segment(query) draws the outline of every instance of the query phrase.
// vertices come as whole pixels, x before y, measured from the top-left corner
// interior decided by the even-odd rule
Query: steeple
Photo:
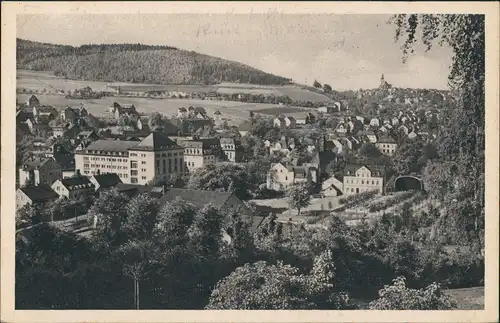
[[[381,80],[383,83],[384,79],[384,74],[382,74],[381,76]]]

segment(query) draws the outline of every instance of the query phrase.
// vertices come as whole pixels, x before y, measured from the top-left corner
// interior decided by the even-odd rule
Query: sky
[[[306,15],[273,13],[269,14],[130,14],[17,15],[17,37],[30,40],[57,44],[74,45],[109,43],[138,43],[154,45],[167,45],[240,62],[268,72],[292,79],[296,82],[310,85],[316,80],[338,90],[375,88],[379,85],[381,73],[392,86],[403,87],[446,89],[452,54],[451,48],[435,46],[427,53],[421,44],[417,44],[415,53],[404,64],[401,59],[401,44],[394,41],[395,27],[386,23],[390,16],[384,15]]]

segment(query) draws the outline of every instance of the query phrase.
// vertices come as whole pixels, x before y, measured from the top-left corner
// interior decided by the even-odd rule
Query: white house
[[[370,121],[370,125],[375,127],[379,127],[380,125],[380,120],[377,118],[372,118]]]
[[[298,166],[286,165],[286,166],[281,163],[276,163],[278,164],[273,164],[270,170],[267,175],[266,186],[269,189],[280,191],[285,190],[291,185],[295,183],[301,183],[306,182],[310,184],[316,180],[317,176],[317,169],[313,167],[307,166]]]
[[[406,135],[408,135],[409,131],[408,127],[404,126],[406,125],[401,125],[398,129],[398,130],[403,132]]]

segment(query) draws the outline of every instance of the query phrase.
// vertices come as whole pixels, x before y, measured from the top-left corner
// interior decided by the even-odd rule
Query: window
[[[136,170],[131,170],[130,174],[132,175],[130,176],[137,176],[138,175],[138,171]]]
[[[137,168],[138,166],[137,165],[137,161],[131,161],[131,168]]]
[[[144,176],[142,176],[142,180],[146,180],[146,177]]]
[[[146,164],[146,161],[141,161],[141,164]]]
[[[131,177],[131,183],[137,183],[138,181],[138,179],[134,177]]]

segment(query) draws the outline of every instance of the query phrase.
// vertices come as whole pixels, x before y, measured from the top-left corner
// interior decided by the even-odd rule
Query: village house
[[[288,116],[289,117],[279,116],[275,118],[273,122],[274,127],[276,127],[282,129],[289,128],[291,129],[296,128],[296,122],[295,118]]]
[[[328,106],[322,106],[317,109],[317,111],[321,113],[325,113],[329,114],[334,112],[336,109],[338,112],[338,107]]]
[[[384,194],[386,171],[384,166],[363,164],[347,164],[344,170],[343,187],[343,191],[344,195],[350,195],[375,190],[382,194]]]
[[[412,131],[407,134],[408,138],[412,140],[418,137],[419,137],[417,133],[414,131]]]
[[[318,173],[317,168],[309,166],[295,166],[290,164],[276,163],[278,164],[273,164],[267,176],[266,187],[273,190],[280,191],[286,190],[291,185],[295,183],[307,183],[309,184],[316,183],[318,177]]]
[[[391,124],[394,126],[399,124],[399,118],[397,117],[393,117],[391,120]]]
[[[102,192],[102,191],[110,189],[117,186],[118,184],[122,182],[118,174],[114,173],[108,173],[106,174],[99,174],[93,175],[89,177],[90,182],[93,184],[96,192]]]
[[[61,197],[63,196],[69,199],[77,199],[90,197],[94,195],[95,191],[95,187],[87,176],[78,176],[76,177],[61,179],[56,180],[51,186],[54,191]]]
[[[373,131],[368,131],[364,134],[370,143],[376,143],[377,141],[377,137]]]
[[[388,129],[386,126],[386,125],[382,126],[378,129],[379,132],[384,133],[388,133],[389,130]]]
[[[67,107],[60,111],[60,119],[65,122],[68,122],[75,123],[79,116],[78,112],[71,108],[71,107]]]
[[[129,105],[123,106],[116,102],[114,102],[109,108],[109,112],[111,116],[117,120],[120,119],[121,116],[125,116],[131,118],[135,118],[139,117],[139,114],[136,109],[134,105]]]
[[[26,104],[29,108],[33,108],[38,106],[40,105],[40,101],[39,100],[35,95],[31,95],[28,99],[26,103]]]
[[[288,156],[290,153],[295,147],[295,143],[293,139],[294,138],[287,138],[283,135],[280,140],[273,144],[270,144],[269,140],[267,145],[266,146],[269,144],[269,154],[272,155],[278,153],[278,152]]]
[[[202,99],[207,100],[218,100],[218,96],[216,92],[211,92],[207,93],[205,97]]]
[[[52,136],[55,138],[57,138],[64,137],[67,131],[67,126],[66,124],[64,125],[60,125],[51,127],[52,132]]]
[[[325,150],[329,150],[337,154],[341,154],[344,150],[344,146],[342,145],[341,141],[337,139],[332,139],[334,140],[330,140],[326,141],[326,145]]]
[[[57,110],[50,106],[42,106],[38,105],[33,107],[33,115],[35,119],[38,123],[47,123],[51,121],[56,119],[58,117],[58,113]]]
[[[331,176],[331,177],[327,179],[322,183],[321,192],[322,196],[330,197],[334,196],[338,196],[342,194],[343,190],[343,185],[342,181],[334,176]]]
[[[409,131],[409,128],[407,126],[403,125],[401,125],[400,127],[399,125],[398,131],[402,132],[406,135],[408,135]]]
[[[60,178],[62,178],[62,171],[60,166],[53,158],[43,157],[32,157],[24,163],[22,165],[19,169],[19,182],[20,186],[31,185],[35,186],[44,184],[51,185],[55,181]]]
[[[377,127],[381,126],[380,125],[380,119],[378,118],[372,118],[370,121],[370,126]]]
[[[77,134],[76,138],[81,141],[95,141],[99,139],[99,136],[93,130],[89,130],[87,131],[82,131]]]
[[[347,132],[352,132],[350,133],[354,132],[355,127],[355,123],[351,120],[350,119],[347,123]]]
[[[16,209],[19,209],[26,205],[36,205],[42,207],[42,208],[57,200],[59,196],[50,186],[46,185],[40,185],[36,186],[30,186],[18,188],[16,191]]]
[[[225,156],[227,161],[234,162],[240,162],[242,161],[243,153],[240,141],[233,138],[220,138],[220,145]]]
[[[381,152],[386,155],[391,156],[394,154],[397,148],[397,144],[395,140],[391,137],[389,136],[384,136],[379,139],[379,140],[375,145],[380,151]]]
[[[339,123],[336,128],[335,131],[335,132],[339,133],[343,133],[343,134],[347,133],[348,130],[347,129],[346,125],[343,123]]]
[[[358,119],[361,123],[365,124],[364,123],[365,118],[361,116],[356,116],[357,117],[355,117],[357,121]]]
[[[245,121],[245,122],[239,125],[238,127],[238,131],[242,137],[246,136],[252,129],[252,125],[250,121]]]
[[[178,107],[177,114],[177,118],[183,118],[187,117],[187,109],[184,107],[180,107],[179,109]]]

